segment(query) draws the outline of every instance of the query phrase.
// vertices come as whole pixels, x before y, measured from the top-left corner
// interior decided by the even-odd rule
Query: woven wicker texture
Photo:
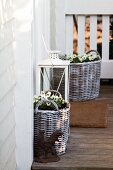
[[[67,108],[65,109],[53,111],[47,110],[40,110],[36,109],[36,111],[34,113],[34,157],[36,157],[37,153],[37,145],[38,145],[37,141],[39,130],[44,130],[45,134],[44,133],[45,137],[50,137],[50,136],[55,130],[60,129],[63,133],[62,137],[59,137],[59,142],[56,142],[55,144],[55,148],[57,152],[58,155],[64,154],[66,151],[67,144],[69,133],[69,122],[70,112],[70,108]]]
[[[101,60],[97,61],[82,63],[74,63],[70,64],[69,70],[70,74],[70,78],[69,93],[69,97],[70,101],[81,101],[93,99],[97,97],[98,97],[100,88],[100,78],[101,64]]]

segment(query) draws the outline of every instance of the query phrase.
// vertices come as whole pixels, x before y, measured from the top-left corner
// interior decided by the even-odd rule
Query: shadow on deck
[[[55,169],[60,170],[98,170],[105,169],[105,170],[109,169],[113,169],[113,86],[101,86],[100,94],[100,98],[105,98],[109,100],[108,111],[108,124],[107,128],[79,128],[71,127],[71,131],[68,143],[67,148],[66,154],[60,156],[60,160],[59,162],[49,163],[44,164],[42,163],[33,162],[32,166],[32,170],[45,170],[51,170]]]

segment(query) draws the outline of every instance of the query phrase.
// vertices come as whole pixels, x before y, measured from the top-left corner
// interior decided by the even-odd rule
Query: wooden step
[[[80,168],[81,167],[76,168],[78,167],[50,167],[52,166],[48,167],[44,166],[46,167],[37,167],[37,163],[34,162],[32,168],[32,170],[113,170],[113,168],[94,168],[90,167],[92,168],[89,168],[85,167],[87,168],[82,167]]]

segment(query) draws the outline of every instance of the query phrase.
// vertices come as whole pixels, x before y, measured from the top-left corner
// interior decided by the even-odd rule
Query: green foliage
[[[56,110],[56,108],[54,104],[52,103],[55,103],[58,107],[58,109],[63,109],[67,107],[68,107],[67,104],[64,99],[60,96],[60,97],[57,95],[52,94],[51,92],[45,93],[46,92],[41,92],[41,95],[39,96],[35,96],[34,99],[34,109],[38,106],[39,109],[42,110]],[[46,101],[44,102],[40,102],[42,101]],[[41,106],[40,104],[41,103]]]
[[[70,60],[70,63],[81,63],[88,62],[97,61],[101,59],[100,55],[97,53],[86,53],[88,54],[81,55],[81,56],[76,54],[70,55],[72,56],[67,56],[67,60]]]

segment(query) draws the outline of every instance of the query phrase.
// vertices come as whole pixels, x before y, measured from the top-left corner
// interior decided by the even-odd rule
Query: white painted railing
[[[110,0],[104,4],[100,1],[95,0],[95,1],[84,0],[84,2],[81,0],[77,1],[73,0],[67,1],[69,0],[63,0],[62,2],[58,0],[56,0],[56,18],[55,23],[56,27],[55,34],[56,38],[55,47],[56,49],[68,54],[72,54],[73,52],[73,15],[76,15],[78,19],[77,21],[78,23],[78,52],[79,54],[83,54],[85,49],[85,18],[87,15],[90,16],[90,49],[94,49],[97,50],[97,23],[98,15],[102,15],[102,63],[101,74],[101,78],[113,78],[113,70],[112,72],[113,64],[113,60],[109,60],[109,41],[110,31],[109,27],[110,25],[109,18],[110,20],[110,15],[113,14],[113,7],[111,7],[111,3],[113,6],[113,1]],[[58,5],[60,2],[60,6]]]
[[[107,15],[103,15],[102,18],[102,57],[102,66],[101,77],[104,78],[113,78],[112,68],[113,66],[113,60],[110,60],[109,57],[109,34],[110,36],[109,27],[109,16]],[[85,17],[87,16],[83,15],[79,15],[77,16],[78,20],[78,53],[81,54],[85,53]],[[71,15],[66,15],[66,53],[68,54],[72,54],[73,52],[73,16]],[[90,18],[90,49],[98,50],[97,49],[97,16],[91,15]]]

